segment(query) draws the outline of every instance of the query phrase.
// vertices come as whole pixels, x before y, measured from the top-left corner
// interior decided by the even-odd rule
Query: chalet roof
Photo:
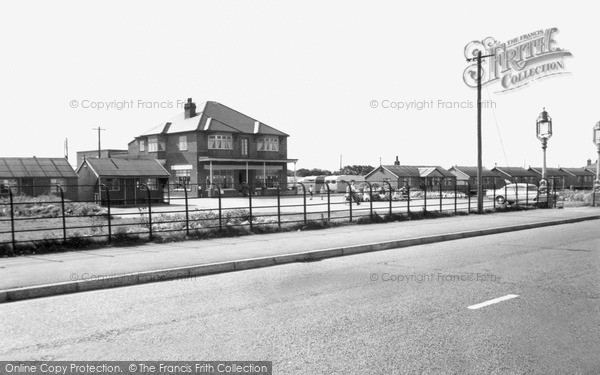
[[[455,177],[455,175],[443,168],[439,166],[417,166],[395,165],[386,165],[380,167],[385,169],[399,178],[408,177],[430,177],[436,172],[444,177]],[[377,168],[366,176],[368,176],[379,169]]]
[[[449,169],[450,173],[454,170],[458,171],[456,172],[461,172],[470,177],[476,177],[477,175],[477,167],[465,166],[454,166]],[[482,177],[501,177],[501,175],[496,171],[490,170],[486,168],[482,168]]]
[[[561,167],[560,170],[564,171],[572,175],[577,176],[593,176],[596,174],[595,173],[589,170],[584,167],[576,168],[567,168]]]
[[[170,175],[168,171],[155,159],[138,159],[108,158],[87,158],[78,169],[78,172],[87,165],[89,166],[97,177],[169,177]]]
[[[556,176],[567,177],[570,175],[559,168],[546,167],[546,172],[547,176]],[[542,173],[542,167],[530,167],[529,169],[539,174],[540,176]]]
[[[278,130],[239,112],[217,102],[212,101],[208,101],[198,105],[198,111],[194,117],[185,119],[185,111],[165,122],[161,123],[145,132],[141,136],[164,134],[169,134],[194,131],[221,131],[234,132],[246,134],[261,134],[268,135],[289,136]]]
[[[11,157],[0,158],[0,178],[77,178],[77,175],[71,166],[65,158],[43,158],[31,157],[25,158]]]
[[[491,170],[493,171],[497,171],[502,172],[509,176],[514,177],[537,177],[538,174],[533,171],[520,167],[495,167]]]

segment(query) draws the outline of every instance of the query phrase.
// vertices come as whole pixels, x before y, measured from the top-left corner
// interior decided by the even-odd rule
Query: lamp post
[[[543,189],[547,187],[546,157],[547,141],[551,138],[552,134],[552,119],[545,110],[544,107],[542,112],[539,116],[536,122],[536,126],[537,138],[542,142],[543,155],[542,178],[540,182],[540,189]]]
[[[595,190],[600,190],[600,121],[598,122],[597,122],[593,129],[593,141],[597,148],[598,158],[596,164],[596,171]]]

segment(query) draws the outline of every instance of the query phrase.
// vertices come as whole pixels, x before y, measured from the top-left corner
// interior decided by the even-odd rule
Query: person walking
[[[310,200],[314,199],[313,198],[313,185],[311,185],[309,186],[309,190]]]
[[[355,181],[353,180],[352,180],[346,190],[348,197],[349,201],[351,199],[355,201],[357,205],[360,205],[360,201],[356,193]]]
[[[325,187],[323,186],[321,186],[320,191],[321,200],[323,200],[325,193]]]

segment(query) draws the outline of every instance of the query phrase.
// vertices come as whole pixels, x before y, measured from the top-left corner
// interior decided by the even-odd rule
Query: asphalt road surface
[[[274,374],[523,374],[600,374],[600,221],[578,223],[305,263],[300,263],[212,276],[4,304],[0,305],[0,358],[5,360],[273,360]]]

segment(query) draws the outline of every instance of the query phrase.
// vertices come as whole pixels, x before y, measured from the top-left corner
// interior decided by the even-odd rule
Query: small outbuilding
[[[0,158],[0,197],[5,197],[9,195],[9,191],[16,195],[22,195],[34,197],[44,195],[60,195],[61,188],[66,199],[76,199],[78,195],[78,186],[77,175],[68,161],[64,158],[11,157],[5,158]]]
[[[86,158],[78,168],[77,172],[79,176],[79,200],[95,202],[105,205],[107,200],[107,196],[110,195],[111,204],[132,205],[148,201],[148,192],[153,203],[162,203],[168,201],[168,180],[171,174],[156,160],[152,159]]]

